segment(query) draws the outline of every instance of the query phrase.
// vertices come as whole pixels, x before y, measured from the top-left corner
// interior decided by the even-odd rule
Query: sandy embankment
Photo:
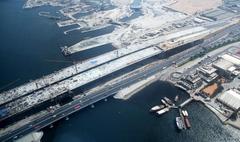
[[[140,81],[132,85],[122,89],[123,90],[121,90],[115,95],[114,96],[115,99],[121,99],[126,100],[128,99],[135,94],[144,88],[149,85],[156,80],[156,76],[152,76],[148,78]]]

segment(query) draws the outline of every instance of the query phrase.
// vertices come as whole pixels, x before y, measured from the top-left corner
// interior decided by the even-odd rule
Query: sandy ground
[[[176,3],[175,3],[170,6],[169,7],[175,10],[191,15],[202,11],[216,8],[221,5],[222,5],[222,0],[177,0]]]
[[[121,99],[126,100],[128,99],[142,89],[145,88],[145,87],[155,81],[153,80],[157,78],[154,76],[152,76],[148,78],[140,81],[136,83],[125,88],[124,88],[117,93],[114,97],[116,99]]]
[[[211,85],[206,87],[206,88],[203,89],[203,93],[204,91],[208,96],[212,97],[211,96],[217,91],[218,87],[217,83],[215,83]]]

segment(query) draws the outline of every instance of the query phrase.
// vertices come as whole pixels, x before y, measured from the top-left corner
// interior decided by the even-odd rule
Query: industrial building
[[[198,73],[196,71],[195,73],[188,75],[187,76],[185,79],[185,80],[189,85],[190,83],[191,88],[197,88],[201,86],[202,85],[202,81],[201,78],[200,78]]]
[[[199,75],[202,79],[208,83],[210,83],[217,79],[218,75],[216,72],[218,70],[216,69],[210,64],[211,65],[204,65],[200,66],[197,70],[199,74]]]
[[[221,94],[221,95],[216,99],[220,102],[234,110],[239,110],[240,108],[240,91],[236,89],[231,89],[227,91]]]
[[[238,59],[238,58],[228,54],[223,54],[225,55],[220,56],[218,60],[213,63],[213,66],[218,70],[218,74],[225,77],[230,79],[238,75],[239,73],[240,59]]]

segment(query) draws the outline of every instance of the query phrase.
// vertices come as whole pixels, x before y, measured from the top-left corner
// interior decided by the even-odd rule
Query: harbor
[[[168,112],[172,109],[177,109],[179,112],[179,116],[176,116],[176,125],[179,130],[187,129],[191,128],[191,125],[189,120],[189,116],[187,110],[184,110],[183,107],[184,107],[194,99],[190,98],[181,103],[180,105],[176,106],[175,102],[176,103],[178,99],[176,99],[177,96],[176,96],[174,102],[168,98],[166,97],[165,97],[161,99],[161,104],[159,105],[153,106],[150,110],[151,113],[155,113],[158,117],[159,116],[163,115]]]

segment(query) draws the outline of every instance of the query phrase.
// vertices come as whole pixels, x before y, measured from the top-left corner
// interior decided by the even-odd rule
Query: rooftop
[[[235,65],[231,62],[222,58],[218,59],[216,62],[215,61],[213,65],[217,68],[227,71],[229,69]]]
[[[234,55],[225,54],[221,56],[222,58],[236,65],[240,65],[240,59],[234,56]]]
[[[217,98],[218,100],[226,105],[231,108],[235,110],[239,109],[240,107],[240,92],[238,90],[234,89],[231,89],[223,93]]]
[[[207,74],[209,74],[209,75],[214,73],[214,71],[215,73],[217,69],[216,69],[211,65],[205,65],[201,66],[197,69]]]

